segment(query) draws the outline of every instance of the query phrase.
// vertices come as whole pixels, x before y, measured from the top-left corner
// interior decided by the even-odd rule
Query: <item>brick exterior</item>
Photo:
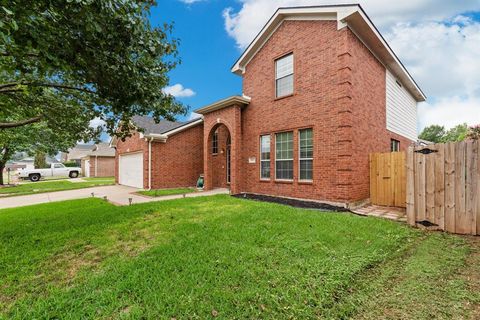
[[[195,186],[198,178],[203,171],[203,125],[199,125],[176,134],[169,137],[166,143],[156,141],[152,142],[152,188],[156,189],[182,187],[190,187]],[[144,184],[145,189],[149,187],[148,176],[149,161],[148,160],[149,153],[148,148],[148,143],[144,138],[140,138],[139,134],[135,133],[129,138],[124,141],[119,141],[116,146],[115,169],[115,175],[117,184],[119,179],[118,168],[119,156],[123,154],[143,152]]]
[[[394,138],[401,142],[401,149],[405,150],[411,141],[388,131],[386,127],[386,69],[347,27],[338,31],[336,21],[284,21],[248,64],[243,77],[243,93],[251,98],[250,104],[244,108],[235,105],[205,114],[203,126],[195,127],[168,139],[166,144],[154,143],[153,189],[193,185],[200,173],[205,173],[205,188],[226,187],[226,142],[229,135],[231,139],[231,178],[230,189],[233,194],[244,192],[308,199],[347,204],[369,198],[369,174],[368,153],[390,151],[390,139]],[[292,130],[294,138],[294,178],[292,182],[275,181],[275,133]],[[294,94],[280,99],[275,99],[275,60],[289,53],[294,53]],[[313,182],[299,182],[299,152],[298,131],[304,128],[312,128],[314,144]],[[266,134],[271,135],[271,180],[262,182],[259,176],[260,170],[259,138]],[[140,150],[144,152],[144,162],[148,159],[148,144],[136,136],[124,142],[118,142],[116,167],[118,171],[118,154]],[[213,131],[219,129],[219,155],[212,155],[211,147]],[[146,180],[148,176],[148,162],[144,164]]]

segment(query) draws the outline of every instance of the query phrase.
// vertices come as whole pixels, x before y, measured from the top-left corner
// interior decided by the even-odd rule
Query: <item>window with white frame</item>
[[[217,153],[218,155],[218,130],[216,130],[213,135],[212,140],[212,154],[216,155]]]
[[[299,131],[299,168],[300,180],[309,181],[313,180],[313,129],[305,129]]]
[[[391,152],[399,152],[400,150],[400,141],[393,139],[391,139]]]
[[[265,135],[260,137],[260,178],[266,180],[270,179],[271,174],[270,165],[270,135]]]
[[[275,136],[275,145],[276,149],[275,152],[276,156],[275,161],[275,176],[277,180],[293,180],[293,132],[285,132],[281,133],[277,133]]]
[[[275,61],[275,68],[276,90],[276,96],[277,98],[293,94],[294,76],[294,66],[293,53],[283,57]]]

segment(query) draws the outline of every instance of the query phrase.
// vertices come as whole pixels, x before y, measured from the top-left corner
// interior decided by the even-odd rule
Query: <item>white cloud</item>
[[[478,9],[480,8],[480,0],[467,0],[445,1],[421,0],[388,1],[382,0],[361,0],[360,3],[367,13],[379,27],[383,30],[398,22],[434,20],[443,20],[467,11]],[[250,43],[263,26],[273,14],[277,8],[291,6],[336,4],[343,3],[353,3],[349,0],[328,0],[324,1],[312,0],[239,0],[242,4],[241,8],[237,13],[231,8],[226,8],[223,14],[225,22],[225,27],[229,35],[234,38],[238,46],[243,49]]]
[[[462,123],[466,123],[470,125],[480,124],[480,97],[475,97],[461,98],[457,96],[449,98],[444,98],[433,104],[425,103],[420,104],[418,112],[421,129],[428,125],[437,124],[443,125],[448,129]]]
[[[419,105],[419,116],[420,130],[426,125],[437,123],[449,127],[465,122],[472,124],[480,122],[480,22],[461,14],[471,11],[480,11],[480,0],[441,1],[425,0],[388,1],[382,0],[363,0],[359,1],[367,13],[382,32],[394,50],[429,98],[429,102]],[[278,7],[342,3],[352,3],[348,0],[319,1],[313,0],[238,0],[243,4],[237,12],[230,8],[226,8],[223,13],[226,31],[233,38],[240,49],[245,49]]]
[[[97,128],[103,126],[105,126],[106,122],[98,117],[94,118],[96,119],[91,120],[89,126],[93,128]]]
[[[169,94],[177,98],[182,98],[191,97],[195,95],[196,94],[193,90],[188,88],[184,88],[182,84],[175,84],[175,85],[164,88],[164,93]]]

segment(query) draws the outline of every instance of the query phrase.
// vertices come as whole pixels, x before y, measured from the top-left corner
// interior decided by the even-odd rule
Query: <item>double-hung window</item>
[[[305,129],[299,131],[299,168],[300,180],[307,181],[313,181],[313,133],[312,129]]]
[[[275,61],[275,69],[276,91],[276,98],[287,96],[293,94],[294,76],[294,66],[293,53],[283,57]]]
[[[260,178],[266,180],[270,179],[271,174],[269,173],[271,172],[270,167],[270,135],[265,135],[260,137]]]
[[[213,133],[212,140],[212,154],[214,155],[218,154],[218,132],[217,130]]]
[[[275,136],[275,148],[276,146],[275,155],[275,178],[278,180],[293,180],[293,132],[285,132],[281,133],[277,133]]]

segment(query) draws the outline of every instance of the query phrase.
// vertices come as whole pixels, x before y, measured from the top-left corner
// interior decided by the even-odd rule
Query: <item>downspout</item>
[[[98,163],[98,155],[94,156],[96,157],[95,160],[95,177],[97,177],[97,173]]]
[[[148,151],[149,155],[148,156],[149,160],[148,167],[148,190],[151,190],[151,182],[152,176],[151,172],[152,168],[152,162],[151,158],[152,154],[151,145],[154,138],[153,137],[149,139]]]

